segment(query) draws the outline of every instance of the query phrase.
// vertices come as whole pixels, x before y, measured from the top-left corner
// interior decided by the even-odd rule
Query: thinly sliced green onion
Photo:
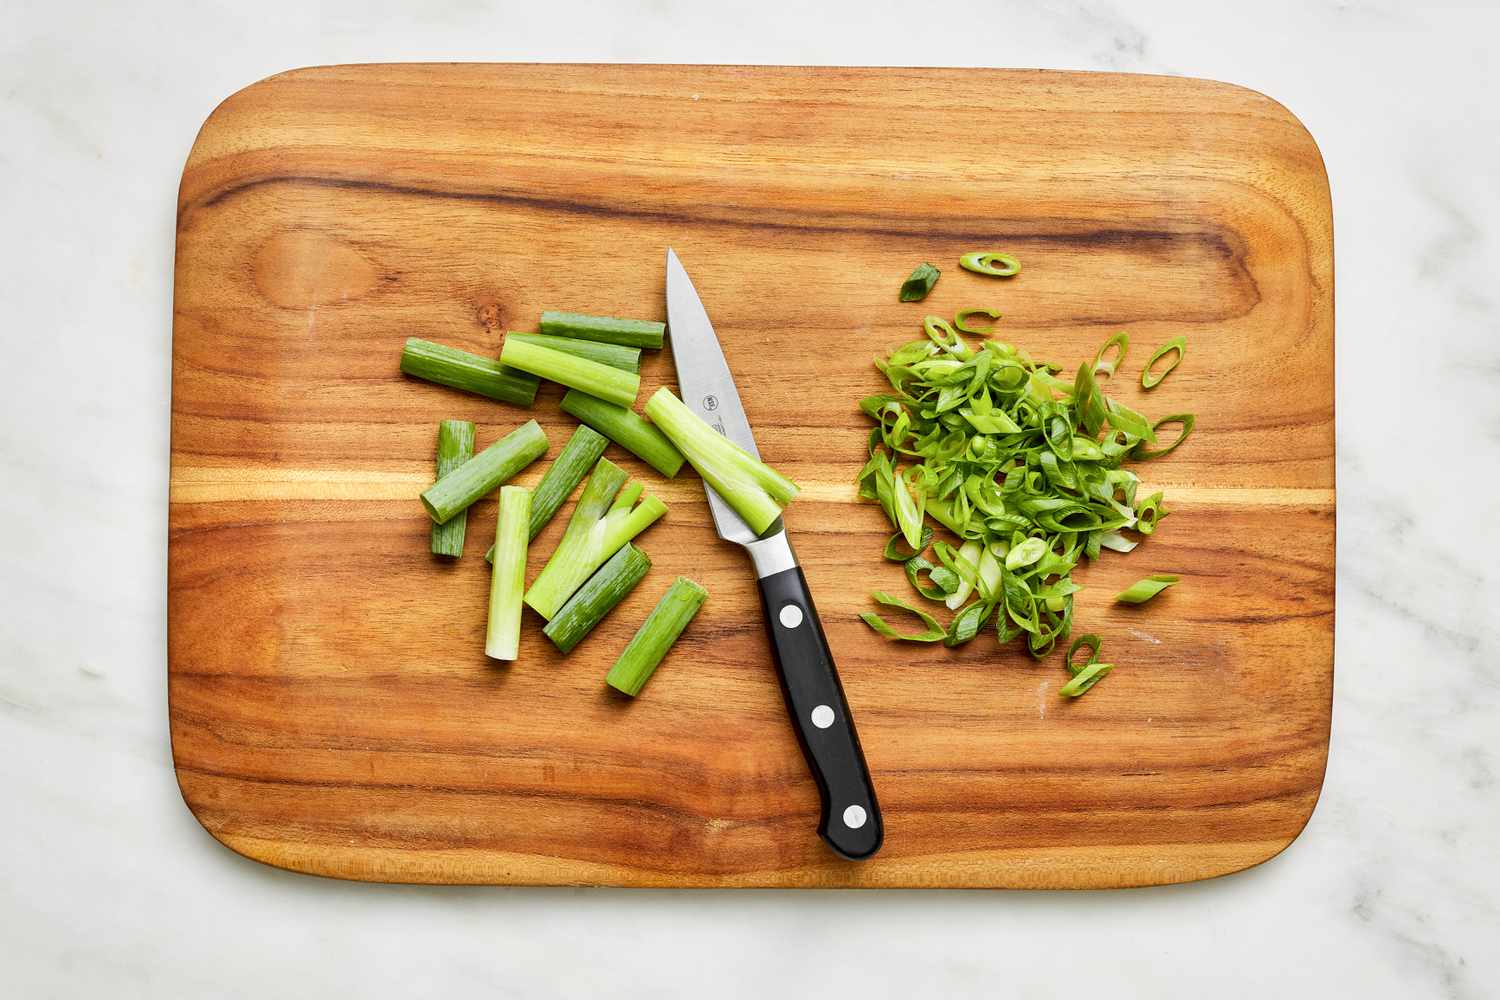
[[[548,442],[545,432],[532,419],[499,440],[429,487],[420,497],[431,519],[440,524],[446,522],[518,473],[533,461],[546,453]]]
[[[557,336],[510,331],[506,333],[506,339],[515,339],[596,362],[631,373],[638,373],[640,365],[640,349],[604,342]]]
[[[960,267],[978,274],[1007,277],[1017,274],[1020,269],[1020,264],[1014,256],[999,252],[991,251],[987,252],[973,252],[963,255],[960,259]]]
[[[625,598],[645,576],[652,563],[646,554],[627,542],[597,570],[568,600],[542,630],[564,655],[569,652]]]
[[[534,376],[506,366],[495,360],[417,338],[409,338],[405,343],[400,364],[403,373],[428,381],[526,407],[532,406],[538,387],[538,379]]]
[[[959,583],[956,589],[946,598],[945,603],[949,610],[956,610],[968,600],[978,582],[980,560],[985,548],[984,544],[977,540],[968,540],[954,553],[944,543],[941,548],[934,548],[944,566],[958,578]]]
[[[645,413],[671,441],[700,475],[747,523],[757,535],[763,534],[780,515],[781,509],[799,492],[796,485],[722,435],[691,410],[666,387],[662,387],[647,401]]]
[[[511,661],[517,659],[518,652],[528,541],[528,530],[531,492],[524,487],[505,486],[501,488],[497,524],[495,557],[492,573],[485,655],[497,659]]]
[[[1064,665],[1070,676],[1075,676],[1089,665],[1097,661],[1102,641],[1097,634],[1086,634],[1076,638],[1069,648],[1065,656]],[[1086,647],[1090,650],[1087,660],[1081,663],[1075,662],[1075,655],[1079,649]]]
[[[501,356],[502,363],[624,407],[632,406],[639,390],[639,375],[514,338],[507,338],[503,344]]]
[[[863,621],[879,634],[893,640],[920,642],[939,642],[947,639],[947,632],[935,618],[923,611],[884,592],[872,592],[871,597],[880,604],[905,611],[919,618],[926,627],[924,631],[917,633],[900,633],[891,626],[876,612],[863,612],[860,616]]]
[[[1174,414],[1160,418],[1152,426],[1153,434],[1165,426],[1175,425],[1179,428],[1179,432],[1174,440],[1166,447],[1155,449],[1146,449],[1142,443],[1137,445],[1130,451],[1130,457],[1139,460],[1147,460],[1164,456],[1177,448],[1189,437],[1195,426],[1195,414]]]
[[[903,302],[919,301],[925,298],[937,281],[940,275],[940,271],[930,263],[921,263],[901,285],[899,296],[899,300]]]
[[[1163,505],[1163,493],[1159,491],[1140,501],[1136,508],[1136,517],[1135,530],[1146,536],[1153,534],[1160,519],[1167,516],[1168,512]]]
[[[918,491],[915,497],[906,477],[897,473],[893,479],[893,487],[894,507],[898,526],[906,543],[915,550],[919,547],[925,509],[925,492]]]
[[[1139,604],[1145,603],[1180,580],[1179,575],[1167,574],[1155,574],[1138,581],[1117,595],[1115,599],[1118,603]]]
[[[707,590],[692,580],[679,576],[670,587],[630,641],[606,676],[606,682],[612,687],[631,697],[637,696],[686,627],[698,613],[708,596]]]
[[[444,420],[438,423],[436,473],[439,481],[472,457],[475,438],[475,426],[472,422],[457,420]],[[466,532],[467,512],[461,511],[445,523],[431,525],[430,550],[434,555],[457,558],[462,555]]]
[[[541,334],[562,336],[618,344],[631,347],[659,349],[663,344],[665,324],[660,322],[636,320],[554,311],[543,311],[539,325]]]
[[[630,409],[612,404],[575,390],[570,390],[563,397],[560,405],[563,411],[593,428],[645,461],[660,473],[669,478],[675,477],[685,460],[682,454],[661,431]]]
[[[994,323],[981,328],[975,328],[969,324],[969,318],[981,315],[989,317],[993,321],[999,320],[1002,314],[998,310],[979,308],[962,309],[956,314],[953,325],[959,332],[981,336],[990,336],[994,331]]]
[[[936,566],[921,556],[917,556],[906,561],[903,566],[910,585],[928,600],[943,601],[957,589],[960,584],[957,574],[944,566]],[[921,580],[920,573],[927,571],[930,584],[924,585]]]
[[[1169,340],[1155,350],[1142,370],[1141,383],[1143,389],[1152,389],[1167,377],[1185,358],[1186,338],[1179,336]],[[1157,362],[1166,355],[1175,352],[1169,364],[1158,374],[1153,370]]]
[[[991,602],[977,601],[960,612],[951,622],[944,641],[945,646],[952,647],[966,643],[972,640],[987,621],[995,606]]]
[[[1129,335],[1121,330],[1107,338],[1096,353],[1091,372],[1096,378],[1101,376],[1112,377],[1124,362],[1129,348]],[[1105,358],[1112,348],[1116,351],[1112,358]]]
[[[652,495],[641,498],[641,484],[626,485],[627,475],[607,459],[601,458],[579,498],[564,534],[554,552],[525,595],[525,603],[545,619],[553,618],[571,595],[613,554],[666,513],[666,505]]]
[[[1031,565],[1038,562],[1048,551],[1048,545],[1045,539],[1037,537],[1030,537],[1025,539],[1019,544],[1011,548],[1005,558],[1005,568],[1009,571],[1015,571]]]
[[[904,563],[918,556],[927,546],[931,542],[934,532],[930,526],[923,525],[920,538],[917,545],[913,546],[906,545],[904,535],[900,532],[892,536],[888,541],[884,550],[884,558],[891,561]]]
[[[1063,697],[1076,698],[1085,693],[1106,676],[1112,669],[1112,665],[1095,661],[1086,666],[1059,689],[1059,695]]]

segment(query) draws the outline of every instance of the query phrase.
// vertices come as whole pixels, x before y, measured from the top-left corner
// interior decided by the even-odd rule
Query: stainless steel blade
[[[726,359],[702,302],[677,255],[669,247],[666,257],[666,297],[668,330],[682,400],[712,426],[742,448],[759,457],[752,432]],[[724,539],[749,548],[758,538],[747,523],[705,482],[705,489],[717,532]],[[765,541],[769,541],[784,532],[779,518],[767,531]]]

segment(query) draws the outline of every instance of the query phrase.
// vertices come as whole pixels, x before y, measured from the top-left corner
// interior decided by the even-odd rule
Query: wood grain
[[[204,125],[181,180],[176,271],[169,577],[169,681],[173,752],[184,799],[212,835],[243,855],[296,870],[363,880],[688,886],[1124,886],[1204,878],[1256,865],[1292,842],[1313,810],[1323,778],[1331,709],[1335,522],[1331,217],[1326,178],[1315,142],[1289,112],[1260,94],[1208,81],[1095,74],[937,70],[472,65],[324,67],[276,76],[229,97]],[[783,711],[744,555],[714,537],[695,477],[666,482],[616,448],[609,454],[670,502],[670,515],[641,540],[656,564],[646,582],[574,656],[560,660],[528,617],[521,663],[499,668],[482,655],[492,499],[470,514],[470,554],[454,567],[432,560],[418,491],[429,481],[437,420],[474,420],[481,448],[532,414],[399,376],[399,345],[411,334],[494,355],[504,328],[531,329],[544,307],[660,318],[665,246],[682,255],[714,318],[766,458],[806,487],[787,518],[823,615],[885,810],[886,848],[863,865],[836,860],[814,835],[817,798]],[[1146,545],[1083,570],[1078,621],[1103,635],[1117,671],[1085,699],[1059,701],[1063,670],[982,638],[956,651],[888,645],[857,621],[871,588],[904,589],[899,567],[881,561],[882,516],[852,495],[866,431],[853,402],[881,384],[868,358],[916,334],[922,313],[998,306],[1005,335],[1040,356],[1075,365],[1117,328],[1132,335],[1131,375],[1157,343],[1186,334],[1188,361],[1150,395],[1124,377],[1111,389],[1151,414],[1197,411],[1191,444],[1143,469],[1149,489],[1165,489],[1173,515]],[[678,572],[703,581],[713,597],[639,702],[612,697],[601,678],[635,625]],[[1183,574],[1185,583],[1143,609],[1110,606],[1115,589],[1153,570]],[[959,272],[960,253],[989,247],[1017,253],[1025,271],[1003,283]],[[945,269],[926,304],[899,304],[898,283],[922,259]],[[559,448],[571,426],[545,386],[533,412]],[[671,378],[670,357],[647,353],[642,393]],[[561,531],[567,509],[533,547],[532,573]]]

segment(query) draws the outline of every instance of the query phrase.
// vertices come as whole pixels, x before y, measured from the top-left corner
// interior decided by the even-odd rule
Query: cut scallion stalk
[[[532,405],[538,388],[538,381],[535,376],[506,366],[495,360],[417,338],[409,338],[404,345],[400,366],[402,372],[424,380],[478,394],[501,401],[528,407]]]
[[[631,373],[638,373],[640,365],[640,349],[617,344],[550,335],[519,332],[507,332],[506,339],[521,340],[532,344],[590,360]]]
[[[716,431],[663,386],[646,402],[646,414],[677,448],[700,475],[747,523],[758,536],[780,516],[781,510],[799,492],[796,485]]]
[[[639,483],[626,486],[627,475],[607,459],[601,458],[578,500],[564,535],[546,565],[533,582],[524,601],[545,619],[552,619],[571,595],[612,555],[666,513],[666,504],[651,495],[641,498],[642,488]]]
[[[542,630],[564,655],[569,652],[617,605],[624,599],[645,576],[651,565],[650,558],[632,544],[628,543],[607,560],[568,600]]]
[[[500,491],[500,496],[486,638],[486,655],[492,658],[510,661],[517,659],[528,543],[528,530],[531,493],[528,489],[516,486],[503,486]]]
[[[1019,272],[1020,266],[1016,258],[1008,254],[990,251],[992,252],[971,252],[960,257],[960,267],[975,273],[994,276],[1009,277]]]
[[[535,421],[531,419],[429,487],[420,497],[431,519],[440,524],[445,523],[516,474],[547,451],[548,443],[545,433]]]
[[[601,456],[609,441],[589,427],[579,426],[532,492],[529,539],[534,540]],[[494,545],[485,554],[486,561],[493,562]]]
[[[639,390],[639,376],[610,366],[514,338],[507,338],[502,346],[501,363],[625,407],[632,406]]]
[[[899,300],[903,302],[920,301],[928,295],[940,276],[940,270],[929,263],[924,262],[918,266],[902,284],[899,293]]]
[[[1077,698],[1090,689],[1107,675],[1113,669],[1111,664],[1094,661],[1084,667],[1059,689],[1059,695],[1064,697]]]
[[[540,321],[540,333],[646,348],[662,348],[666,324],[660,322],[623,319],[555,311],[544,311]]]
[[[606,402],[576,390],[570,390],[561,398],[561,409],[609,438],[646,462],[659,472],[670,478],[675,477],[685,460],[682,454],[658,428],[649,423],[633,410]]]
[[[475,426],[472,422],[457,420],[444,420],[439,423],[437,439],[436,473],[439,481],[462,465],[472,457],[475,438]],[[432,523],[430,549],[434,555],[457,558],[462,555],[466,534],[467,512],[461,511],[443,524]]]
[[[637,696],[667,653],[701,608],[708,595],[707,589],[685,577],[678,577],[661,599],[631,640],[607,675],[606,683],[630,697]]]
[[[1131,604],[1143,604],[1181,580],[1177,574],[1155,574],[1138,581],[1125,590],[1116,595],[1115,602]]]

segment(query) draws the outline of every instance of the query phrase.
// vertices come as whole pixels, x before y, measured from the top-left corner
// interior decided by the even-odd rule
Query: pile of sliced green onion
[[[1109,338],[1092,361],[1081,364],[1071,381],[1059,376],[1060,369],[969,325],[968,317],[995,311],[967,309],[954,323],[933,314],[923,319],[924,338],[904,344],[876,363],[892,391],[863,398],[860,407],[872,421],[867,460],[858,477],[860,497],[878,501],[897,532],[886,546],[885,557],[903,564],[914,591],[953,613],[946,626],[930,613],[881,591],[872,596],[880,604],[911,613],[923,628],[903,633],[873,611],[861,616],[878,633],[896,640],[961,645],[991,625],[1001,643],[1021,638],[1033,657],[1044,658],[1071,635],[1077,584],[1071,576],[1076,566],[1106,549],[1128,553],[1168,515],[1161,492],[1141,495],[1139,476],[1125,463],[1165,455],[1186,440],[1195,425],[1192,414],[1177,414],[1154,421],[1103,394],[1097,377],[1111,377],[1124,360],[1129,341],[1122,332]],[[1177,432],[1171,443],[1158,442],[1157,430],[1171,425]],[[930,521],[950,531],[955,541],[936,539]],[[1070,683],[1064,693],[1076,697],[1091,685]],[[966,340],[960,330],[985,338]],[[1107,669],[1091,672],[1090,684]]]

